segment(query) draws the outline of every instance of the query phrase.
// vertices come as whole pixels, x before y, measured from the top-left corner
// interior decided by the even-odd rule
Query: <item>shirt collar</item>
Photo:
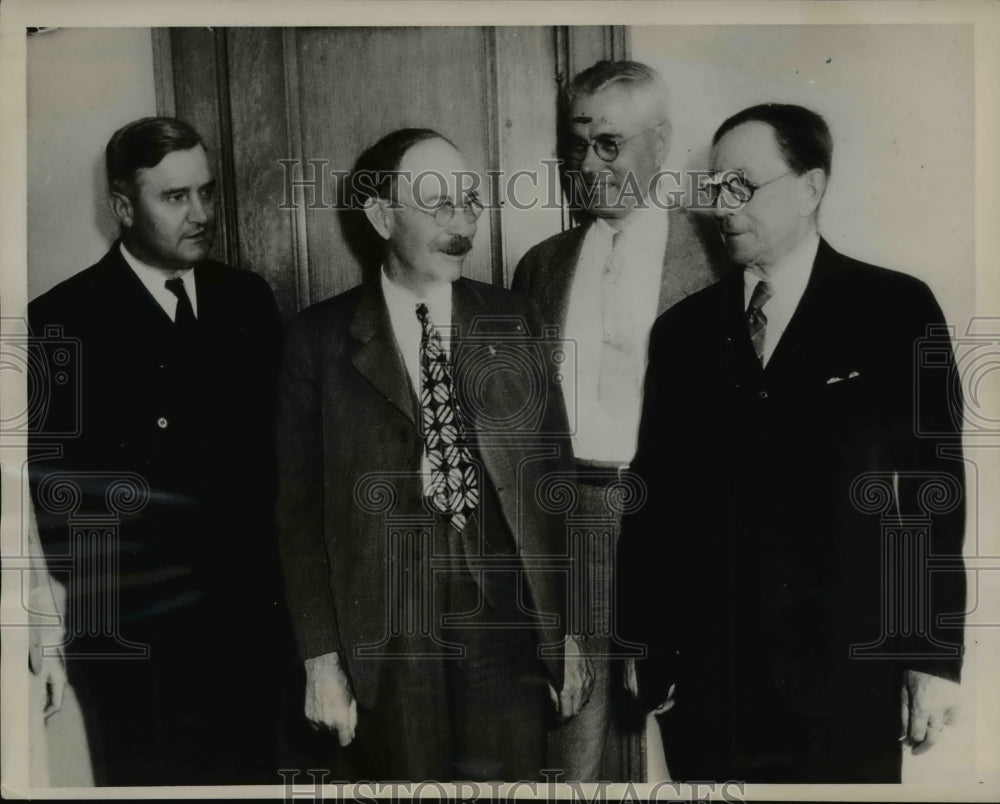
[[[813,232],[798,243],[785,255],[771,266],[766,276],[757,266],[747,266],[743,273],[745,297],[748,300],[758,282],[764,280],[770,282],[774,298],[789,299],[794,305],[801,297],[809,280],[819,245],[819,233]]]
[[[382,291],[391,315],[395,319],[404,320],[408,317],[416,321],[416,306],[422,303],[427,305],[431,321],[438,327],[446,327],[451,325],[452,283],[441,283],[431,286],[424,298],[419,297],[407,288],[391,280],[388,276],[383,265],[380,270],[380,279]]]
[[[140,260],[127,249],[123,243],[119,243],[119,249],[122,257],[149,293],[157,303],[173,317],[177,298],[171,291],[166,288],[166,281],[175,278],[181,279],[195,315],[198,315],[198,304],[197,287],[195,279],[195,272],[192,267],[171,271],[156,268]]]
[[[625,218],[621,219],[621,230],[617,229],[604,218],[595,218],[595,230],[610,249],[615,233],[622,232],[623,240],[618,249],[624,248],[631,254],[639,255],[646,254],[657,254],[656,264],[663,262],[660,258],[666,246],[669,234],[669,219],[667,211],[654,205],[649,205],[644,207],[636,207]]]
[[[120,252],[125,261],[144,282],[155,282],[160,285],[168,279],[179,277],[185,280],[187,286],[187,277],[191,275],[193,265],[183,269],[169,270],[154,267],[144,262],[131,253],[126,247],[124,242],[119,242]]]

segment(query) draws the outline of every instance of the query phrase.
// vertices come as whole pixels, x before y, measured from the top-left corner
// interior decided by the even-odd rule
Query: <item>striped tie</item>
[[[449,519],[451,526],[461,532],[469,516],[476,510],[479,500],[478,482],[474,465],[465,442],[461,411],[454,390],[451,367],[439,332],[430,320],[427,306],[421,302],[415,310],[422,327],[420,356],[421,370],[421,387],[420,398],[422,426],[428,460],[432,469],[430,499],[435,508]]]
[[[746,312],[746,320],[749,333],[757,358],[763,365],[767,318],[762,308],[773,295],[770,283],[765,280],[759,280],[753,291]]]

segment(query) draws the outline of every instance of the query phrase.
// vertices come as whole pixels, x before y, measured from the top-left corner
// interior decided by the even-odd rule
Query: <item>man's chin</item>
[[[613,206],[601,206],[588,208],[587,212],[595,217],[607,219],[621,219],[625,217],[632,211],[629,207],[622,205],[615,205]]]
[[[443,258],[435,268],[434,273],[434,279],[439,282],[453,282],[461,277],[466,255],[452,255],[444,254]]]
[[[186,240],[177,250],[177,255],[183,262],[188,263],[198,262],[207,258],[211,250],[212,241],[205,239],[201,240]]]

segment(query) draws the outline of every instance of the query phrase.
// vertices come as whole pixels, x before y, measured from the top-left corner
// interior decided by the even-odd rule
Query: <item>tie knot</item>
[[[186,293],[183,282],[183,278],[178,277],[166,280],[165,285],[167,289],[175,296],[179,298]]]
[[[430,323],[428,306],[421,302],[416,305],[416,314],[419,321],[426,328]]]
[[[770,283],[765,280],[759,280],[753,291],[749,302],[748,311],[753,311],[760,310],[767,302],[772,297],[773,293]]]

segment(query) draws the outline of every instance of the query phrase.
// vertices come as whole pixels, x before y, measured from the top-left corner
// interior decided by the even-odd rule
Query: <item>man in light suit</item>
[[[560,576],[542,565],[565,559],[565,526],[541,506],[533,491],[542,478],[558,471],[567,450],[564,404],[545,366],[534,384],[508,369],[537,346],[530,307],[515,293],[460,277],[482,208],[475,196],[459,192],[465,164],[456,148],[440,134],[426,129],[402,129],[386,136],[361,156],[351,182],[383,262],[374,279],[304,311],[290,324],[279,388],[279,533],[289,606],[307,676],[305,716],[318,727],[335,732],[357,776],[369,779],[537,779],[544,764],[545,730],[553,698],[560,716],[572,716],[589,694],[589,668],[571,637],[565,644],[565,603]]]
[[[622,632],[648,645],[650,658],[638,664],[638,688],[647,709],[662,705],[674,684],[673,707],[659,717],[668,762],[674,779],[825,783],[899,782],[903,742],[925,751],[953,718],[962,652],[964,498],[960,432],[962,399],[948,333],[933,295],[922,281],[840,255],[818,234],[818,213],[831,170],[832,139],[823,118],[799,106],[768,104],[747,109],[724,122],[714,136],[709,194],[723,241],[739,272],[677,304],[653,328],[638,451],[633,467],[648,486],[651,503],[624,520],[619,556]]]
[[[621,482],[635,451],[649,331],[656,316],[687,295],[719,279],[726,267],[724,253],[700,220],[672,202],[680,188],[658,180],[669,147],[671,131],[662,79],[645,64],[626,61],[599,63],[577,75],[568,87],[561,114],[562,143],[570,197],[584,223],[535,245],[520,262],[511,288],[528,295],[541,311],[545,325],[558,326],[561,336],[575,342],[577,361],[568,363],[565,395],[575,428],[573,441],[580,506],[571,514],[582,522],[607,521],[614,542],[619,516],[606,504],[608,486]],[[565,770],[567,779],[623,781],[642,777],[641,724],[631,724],[613,656],[629,655],[610,636],[614,543],[591,551],[581,588],[599,589],[592,600],[574,604],[586,609],[593,625],[585,642],[597,672],[594,693],[581,715],[552,733],[552,766]]]
[[[54,373],[31,376],[39,400],[31,440],[31,474],[41,537],[53,568],[71,563],[66,664],[84,705],[99,785],[274,782],[277,770],[278,664],[290,636],[278,612],[281,598],[273,520],[275,477],[273,446],[274,386],[280,349],[280,324],[272,292],[262,277],[207,259],[215,233],[215,184],[201,137],[189,124],[172,118],[143,118],[120,128],[106,146],[106,163],[111,205],[120,223],[120,237],[99,262],[52,288],[28,306],[36,355],[43,365],[54,353],[79,356],[48,362]]]

